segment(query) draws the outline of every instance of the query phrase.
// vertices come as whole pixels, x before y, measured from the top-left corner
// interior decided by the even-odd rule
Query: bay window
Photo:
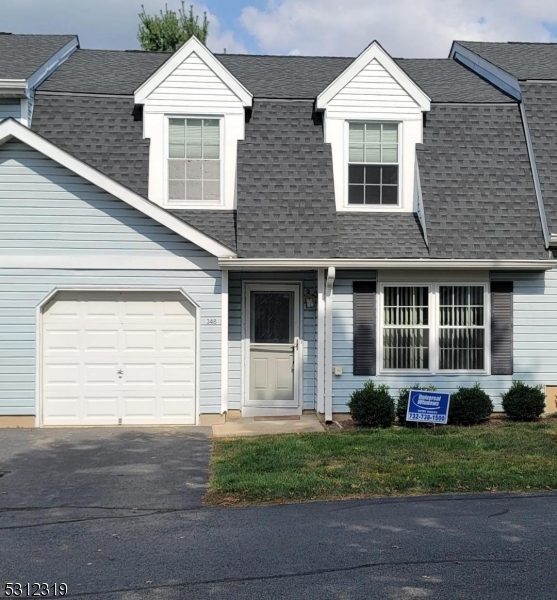
[[[381,352],[380,367],[384,372],[397,371],[438,372],[477,371],[486,371],[487,331],[486,285],[389,285],[382,286],[382,306],[380,315],[381,335]]]

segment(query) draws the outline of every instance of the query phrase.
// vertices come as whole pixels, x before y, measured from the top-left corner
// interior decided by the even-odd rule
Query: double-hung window
[[[428,286],[406,287],[399,287],[389,286],[384,288],[383,316],[383,368],[389,370],[394,369],[429,370],[429,290]]]
[[[170,118],[169,124],[168,177],[168,200],[169,204],[194,203],[219,204],[221,200],[220,119],[202,118]]]
[[[382,291],[381,326],[382,330],[381,369],[385,371],[401,370],[431,372],[456,371],[485,371],[487,356],[487,328],[486,287],[482,285],[446,285],[408,286],[384,285]]]
[[[439,370],[483,370],[485,363],[485,341],[484,286],[439,286]]]
[[[399,127],[397,123],[375,123],[349,122],[348,200],[348,205],[388,205],[392,206],[398,204],[399,171]]]

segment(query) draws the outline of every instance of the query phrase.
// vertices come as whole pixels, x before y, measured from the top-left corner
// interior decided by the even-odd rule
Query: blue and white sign
[[[438,424],[447,424],[450,399],[450,393],[444,393],[419,390],[410,390],[406,420],[412,422],[420,422]]]

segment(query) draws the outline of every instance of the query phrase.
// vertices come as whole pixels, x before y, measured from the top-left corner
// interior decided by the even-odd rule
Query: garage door
[[[86,292],[59,293],[43,310],[42,370],[43,392],[42,421],[44,425],[92,425],[195,424],[196,330],[194,308],[182,294],[171,292]]]

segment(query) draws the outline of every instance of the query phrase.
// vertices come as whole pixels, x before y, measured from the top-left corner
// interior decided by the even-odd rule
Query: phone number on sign
[[[7,582],[4,586],[4,597],[61,597],[66,595],[68,591],[68,587],[66,583],[56,583],[52,584],[44,583],[25,583],[27,584]]]
[[[445,415],[435,415],[416,413],[410,413],[409,416],[411,420],[415,420],[433,422],[445,422]]]

